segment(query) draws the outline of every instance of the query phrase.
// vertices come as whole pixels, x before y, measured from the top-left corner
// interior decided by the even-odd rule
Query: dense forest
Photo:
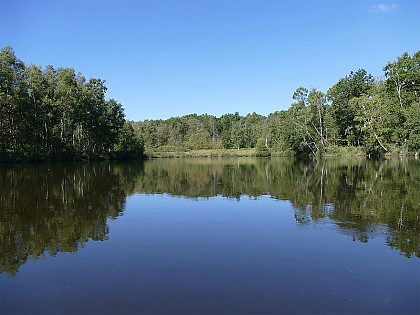
[[[414,154],[420,150],[420,50],[412,56],[405,53],[392,62],[387,63],[384,68],[384,78],[376,79],[364,69],[360,69],[342,78],[325,93],[315,88],[298,87],[293,95],[294,102],[287,111],[276,111],[267,117],[253,113],[241,117],[238,112],[217,117],[208,114],[200,115],[195,114],[163,120],[148,120],[133,123],[135,130],[143,139],[146,151],[184,151],[202,149],[229,149],[256,148],[257,155],[312,155],[317,156],[325,154],[366,154],[372,156],[387,154]]]
[[[194,114],[162,120],[126,121],[122,105],[113,99],[105,100],[106,88],[104,80],[93,78],[88,80],[72,68],[41,67],[33,65],[27,66],[16,57],[12,48],[8,46],[0,51],[0,161],[29,160],[112,158],[142,157],[144,146],[147,152],[160,151],[185,151],[207,149],[232,149],[255,148],[257,156],[311,155],[315,156],[359,154],[374,156],[389,154],[414,154],[420,152],[420,50],[410,56],[407,52],[384,66],[384,79],[376,79],[364,69],[360,69],[342,78],[325,93],[315,88],[298,87],[293,95],[294,102],[287,111],[278,111],[266,116],[253,113],[242,117],[238,112],[217,117],[208,114],[200,115]]]
[[[88,80],[72,68],[60,68],[56,69],[52,66],[48,66],[43,69],[39,66],[31,65],[27,66],[16,57],[12,48],[8,46],[1,50],[0,55],[0,161],[63,159],[118,158],[142,157],[143,147],[141,141],[136,137],[132,125],[125,121],[123,108],[116,100],[105,100],[106,87],[104,80],[93,78]]]

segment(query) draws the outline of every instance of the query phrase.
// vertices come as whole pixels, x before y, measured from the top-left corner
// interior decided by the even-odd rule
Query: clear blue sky
[[[41,1],[0,0],[0,47],[11,45],[20,59],[27,63],[45,66],[51,64],[56,67],[72,67],[88,78],[97,77],[106,80],[108,89],[107,98],[114,98],[124,106],[127,119],[134,120],[165,118],[193,113],[219,115],[238,111],[242,115],[253,112],[266,115],[277,110],[287,109],[292,101],[291,96],[298,86],[315,87],[325,92],[331,86],[352,70],[364,68],[374,76],[383,76],[382,67],[406,51],[411,54],[420,49],[420,1],[372,1],[368,0],[350,1],[339,0],[331,1],[187,1],[71,0]]]

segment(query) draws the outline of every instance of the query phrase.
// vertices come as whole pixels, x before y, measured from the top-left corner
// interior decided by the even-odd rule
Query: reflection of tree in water
[[[301,161],[290,159],[204,159],[196,160],[175,159],[150,161],[145,163],[144,176],[140,177],[136,185],[137,191],[149,193],[164,192],[174,195],[193,197],[209,197],[219,195],[232,198],[239,198],[243,195],[254,197],[267,194],[274,198],[289,200],[295,209],[295,217],[298,224],[314,224],[318,221],[327,219],[334,223],[339,231],[352,236],[354,240],[365,242],[376,235],[386,235],[388,245],[399,250],[409,257],[414,254],[420,257],[419,243],[420,219],[420,161],[414,159],[373,161],[362,159],[330,159],[318,161]]]
[[[85,164],[51,164],[8,166],[3,166],[0,170],[0,246],[2,254],[0,258],[0,272],[6,272],[13,275],[29,258],[36,259],[47,254],[55,255],[59,252],[75,252],[89,240],[106,240],[108,232],[107,218],[116,218],[124,211],[126,195],[132,193],[134,186],[134,176],[140,171],[142,167],[128,167],[111,163],[87,163]]]
[[[107,219],[116,218],[124,212],[126,196],[135,193],[164,193],[195,198],[202,197],[206,198],[219,195],[229,198],[240,198],[244,195],[252,197],[268,195],[276,199],[289,200],[294,207],[297,224],[304,225],[328,222],[339,232],[351,236],[354,240],[365,242],[378,235],[385,235],[389,246],[398,250],[408,257],[415,255],[419,257],[420,225],[420,161],[411,159],[378,161],[333,159],[321,161],[300,161],[292,159],[243,159],[173,159],[153,160],[142,163],[115,163],[111,162],[76,164],[53,164],[1,166],[0,173],[0,272],[15,274],[21,265],[31,258],[36,259],[47,254],[54,255],[60,252],[74,252],[88,240],[106,240],[108,233]]]

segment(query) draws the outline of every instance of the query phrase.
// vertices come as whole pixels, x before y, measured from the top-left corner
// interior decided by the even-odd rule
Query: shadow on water
[[[75,252],[89,240],[101,241],[107,239],[109,231],[107,221],[123,215],[127,196],[137,193],[162,194],[192,198],[208,198],[216,196],[239,199],[244,196],[255,198],[266,194],[275,199],[289,200],[293,206],[296,224],[303,226],[318,224],[327,221],[333,224],[336,231],[351,236],[354,241],[366,242],[377,235],[385,235],[387,246],[399,250],[405,257],[420,256],[420,161],[414,159],[373,161],[362,159],[330,159],[318,161],[299,161],[295,159],[259,159],[169,159],[140,162],[103,162],[75,164],[1,165],[0,170],[0,272],[15,275],[21,265],[30,259],[37,259],[46,255],[55,255],[59,252]]]

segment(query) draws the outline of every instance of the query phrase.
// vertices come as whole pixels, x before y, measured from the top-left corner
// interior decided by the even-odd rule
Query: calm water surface
[[[0,314],[60,314],[219,313],[245,313],[416,314],[420,313],[420,161],[412,159],[375,161],[334,159],[316,162],[300,162],[292,159],[171,159],[126,163],[108,162],[76,164],[0,165]]]

